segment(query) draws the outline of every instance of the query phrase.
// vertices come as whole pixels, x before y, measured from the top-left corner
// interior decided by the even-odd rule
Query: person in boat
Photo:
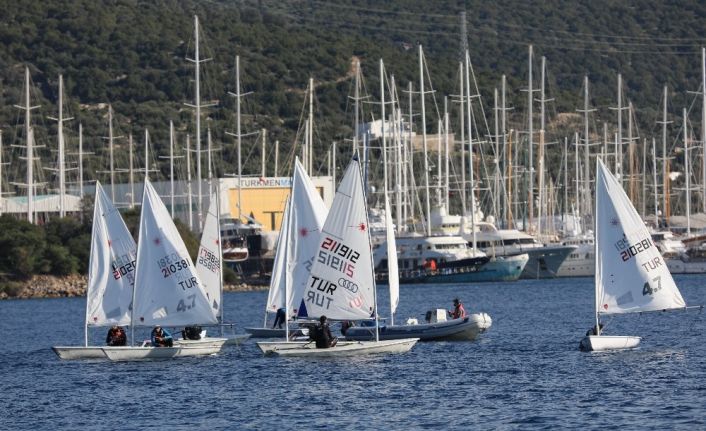
[[[106,339],[106,344],[109,346],[125,346],[127,343],[127,339],[125,331],[122,327],[117,325],[113,325],[109,330]]]
[[[341,332],[344,337],[349,329],[354,326],[354,322],[349,320],[348,320],[341,322]]]
[[[431,272],[433,272],[437,270],[437,266],[436,261],[435,259],[428,259],[430,260],[425,260],[423,265],[426,271]]]
[[[285,308],[281,307],[283,308],[279,308],[276,312],[275,320],[273,325],[273,329],[277,328],[282,329],[282,326],[285,322],[286,316],[286,312]]]
[[[588,336],[594,336],[598,335],[598,333],[596,325],[595,325],[587,331],[585,335]],[[604,325],[605,324],[601,323],[597,326],[599,327],[601,333],[603,331]]]
[[[454,319],[463,318],[467,316],[466,311],[463,305],[457,297],[453,301],[454,309],[449,311],[450,316]]]
[[[320,316],[320,323],[313,328],[313,334],[310,330],[310,335],[313,340],[316,344],[316,348],[327,348],[334,347],[337,343],[337,338],[332,335],[329,325],[328,325],[326,316]]]
[[[173,347],[173,340],[172,336],[168,331],[164,329],[159,325],[154,327],[151,333],[151,342],[152,346],[157,347]]]
[[[195,325],[193,326],[189,326],[185,327],[182,331],[182,338],[186,340],[200,340],[201,338],[202,327]]]

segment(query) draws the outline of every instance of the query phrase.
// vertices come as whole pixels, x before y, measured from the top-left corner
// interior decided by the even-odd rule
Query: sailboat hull
[[[418,338],[422,341],[470,341],[474,340],[492,325],[492,320],[487,313],[477,313],[464,318],[440,322],[409,325],[380,325],[379,338],[383,340],[388,340],[408,338]],[[375,327],[357,326],[347,329],[346,340],[375,340]]]
[[[316,348],[315,343],[310,343],[304,346],[296,348],[276,349],[271,352],[276,355],[288,357],[346,357],[373,354],[385,354],[404,353],[409,351],[416,343],[420,339],[416,338],[407,339],[379,341],[371,341],[343,342],[331,348]]]
[[[139,361],[169,359],[181,357],[198,356],[202,356],[215,354],[221,351],[223,344],[219,346],[197,346],[165,347],[109,347],[103,348],[104,355],[112,361]]]
[[[198,340],[182,339],[174,340],[174,347],[207,347],[211,346],[220,347],[227,343],[228,339],[219,337],[203,337]]]
[[[584,337],[581,341],[579,348],[583,351],[597,351],[618,350],[622,350],[634,348],[638,346],[641,340],[641,337],[631,336],[604,336],[602,335],[598,336],[592,335]]]
[[[65,360],[90,359],[105,359],[106,357],[101,346],[53,346],[52,350],[57,354],[60,359]]]
[[[252,338],[284,338],[286,335],[286,330],[282,329],[259,327],[245,327],[245,331],[249,333]],[[308,331],[304,331],[300,329],[290,329],[289,333],[291,338],[293,336],[298,336],[307,335]]]

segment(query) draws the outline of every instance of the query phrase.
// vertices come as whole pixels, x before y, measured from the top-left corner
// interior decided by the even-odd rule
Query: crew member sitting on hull
[[[157,347],[173,347],[173,339],[170,333],[159,325],[156,325],[152,331],[151,336],[151,342],[152,346]]]
[[[106,339],[106,344],[109,346],[124,346],[127,344],[127,340],[125,331],[122,327],[117,325],[113,325],[109,330]]]
[[[188,326],[184,328],[185,329],[181,331],[182,333],[182,338],[185,340],[200,340],[201,336],[202,328],[199,326],[193,325],[195,326]]]
[[[337,343],[337,338],[333,336],[328,325],[326,316],[321,316],[319,324],[310,329],[310,337],[316,344],[316,348],[327,348],[334,347]]]

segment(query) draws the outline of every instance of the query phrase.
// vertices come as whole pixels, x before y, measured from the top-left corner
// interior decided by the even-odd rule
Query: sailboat
[[[105,358],[102,346],[88,346],[88,326],[102,327],[116,325],[129,325],[131,321],[131,305],[133,292],[136,250],[136,245],[120,214],[106,194],[100,183],[96,181],[90,258],[86,296],[87,298],[84,331],[84,346],[53,346],[53,351],[62,359],[91,359]]]
[[[358,159],[354,158],[344,174],[319,238],[319,247],[305,283],[301,303],[297,310],[299,318],[317,318],[324,316],[333,320],[357,320],[375,317],[377,326],[377,308],[375,278],[372,263],[372,256],[364,188]],[[283,343],[279,346],[257,344],[263,352],[286,356],[333,357],[378,353],[400,353],[409,351],[417,342],[419,338],[408,338],[396,340],[380,340],[339,343],[335,347],[317,349],[311,342],[300,346]]]
[[[430,313],[430,321],[422,324],[416,323],[404,325],[394,325],[394,314],[399,301],[399,279],[397,259],[397,251],[391,214],[389,200],[386,193],[385,198],[385,215],[388,275],[388,284],[390,296],[391,325],[383,325],[379,327],[379,339],[388,340],[415,337],[423,341],[467,341],[476,339],[478,335],[486,331],[492,325],[492,320],[487,313],[479,313],[466,316],[458,319],[446,320],[446,310],[441,310],[435,314]],[[376,339],[375,327],[369,326],[355,326],[346,330],[345,336],[346,340],[367,340]]]
[[[297,314],[297,307],[301,301],[303,289],[309,274],[309,269],[319,247],[319,236],[324,224],[328,210],[300,161],[296,157],[291,191],[282,222],[277,246],[267,302],[263,327],[259,328],[251,327],[244,329],[254,337],[267,338],[279,338],[288,337],[290,313]],[[268,314],[276,312],[279,308],[286,308],[285,329],[267,327]],[[301,330],[293,331],[293,335],[302,335]]]
[[[218,323],[217,313],[212,306],[185,245],[163,202],[149,181],[145,179],[143,195],[132,304],[131,327],[134,340],[134,327],[139,326],[151,327],[156,325],[178,327],[193,325],[208,325]],[[192,346],[157,347],[151,346],[117,347],[106,347],[102,350],[110,360],[121,361],[159,359],[176,357],[214,354],[221,350],[226,339],[219,339],[219,341]]]
[[[686,304],[650,234],[619,182],[608,170],[601,160],[597,159],[596,178],[595,257],[595,311],[596,325],[593,330],[596,335],[587,335],[580,341],[580,349],[584,351],[596,351],[635,348],[641,341],[640,336],[607,336],[601,334],[600,315],[685,309]]]
[[[219,321],[223,323],[223,262],[222,243],[219,222],[220,207],[219,202],[219,192],[211,195],[209,208],[207,212],[196,262],[195,267],[207,298]],[[198,345],[211,342],[218,342],[224,338],[205,337],[205,330],[200,340],[181,339],[175,342],[181,345]],[[239,344],[248,339],[249,335],[240,334],[226,338],[226,344]]]

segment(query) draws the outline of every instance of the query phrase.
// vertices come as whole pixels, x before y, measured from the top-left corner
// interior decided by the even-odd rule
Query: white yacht
[[[525,279],[552,278],[556,276],[562,263],[576,247],[572,245],[544,245],[532,236],[514,229],[497,229],[491,216],[485,221],[479,221],[483,215],[476,215],[475,228],[475,238],[477,248],[492,257],[508,257],[523,254],[528,254],[528,261],[524,268],[520,277]],[[444,208],[437,208],[432,216],[432,226],[435,231],[450,234],[461,234],[466,241],[472,241],[471,223],[465,220],[462,231],[462,216],[446,215]]]
[[[517,280],[528,261],[527,254],[491,257],[480,251],[471,249],[464,237],[447,235],[427,236],[416,234],[411,234],[396,238],[398,264],[401,283],[454,283]],[[387,276],[387,261],[386,242],[383,241],[373,245],[373,261],[380,281],[385,283]]]
[[[593,232],[590,231],[585,234],[577,235],[565,238],[561,242],[562,245],[570,245],[576,247],[568,256],[560,267],[557,276],[560,277],[582,277],[595,275],[595,261],[594,238]]]

